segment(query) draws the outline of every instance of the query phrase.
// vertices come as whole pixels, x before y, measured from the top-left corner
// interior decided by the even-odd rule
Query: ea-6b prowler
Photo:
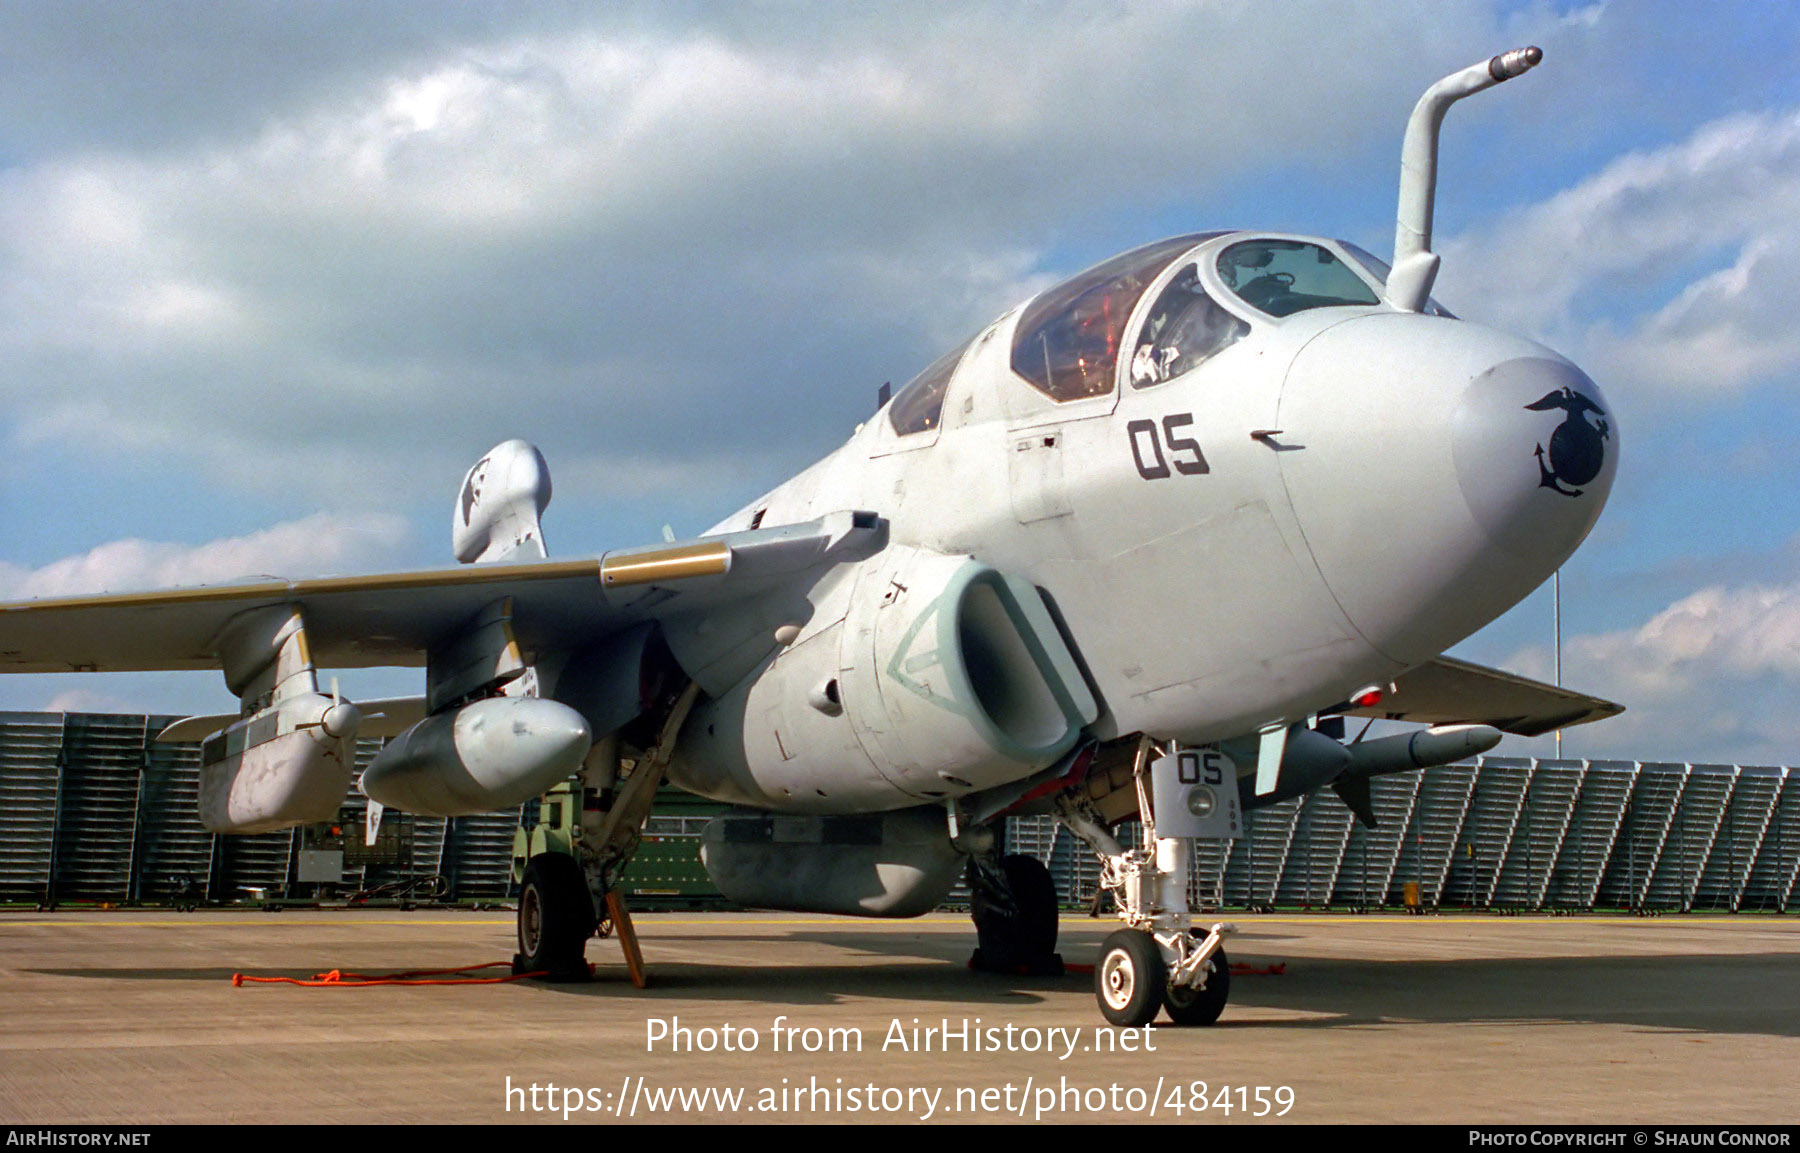
[[[549,561],[539,523],[551,491],[544,458],[524,441],[502,443],[468,473],[453,515],[459,568],[20,602],[0,607],[0,662],[12,672],[221,668],[241,712],[178,722],[167,737],[202,739],[201,811],[210,830],[252,832],[333,818],[350,784],[354,736],[393,735],[359,782],[374,804],[445,817],[510,807],[551,790],[561,816],[529,837],[518,914],[523,965],[574,972],[661,781],[737,807],[707,827],[702,858],[721,891],[745,906],[898,917],[931,910],[964,874],[971,880],[980,966],[1013,972],[1056,968],[1056,892],[1042,863],[1000,851],[994,824],[1010,814],[1051,814],[1096,851],[1126,926],[1106,940],[1096,969],[1099,1006],[1115,1024],[1212,1022],[1228,997],[1223,924],[1195,932],[1186,897],[1190,837],[1238,835],[1243,810],[1330,786],[1368,823],[1372,776],[1449,762],[1494,746],[1503,731],[1531,735],[1613,714],[1619,706],[1439,655],[1522,599],[1566,560],[1596,522],[1615,475],[1618,434],[1605,397],[1581,369],[1539,344],[1456,319],[1429,297],[1439,258],[1430,249],[1437,129],[1449,104],[1537,64],[1537,49],[1513,51],[1445,78],[1423,96],[1407,129],[1393,265],[1340,240],[1244,231],[1192,233],[1128,251],[1024,302],[927,367],[835,452],[694,540]],[[317,668],[424,665],[423,698],[356,704],[320,690]],[[1349,714],[1429,726],[1344,744]],[[1112,830],[1140,818],[1144,847],[1122,846]]]

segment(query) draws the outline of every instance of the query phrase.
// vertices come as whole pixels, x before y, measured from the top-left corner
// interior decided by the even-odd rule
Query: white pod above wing
[[[527,441],[515,439],[498,444],[466,473],[453,515],[452,538],[454,555],[461,564],[546,558],[540,519],[552,496],[549,468],[540,451]]]

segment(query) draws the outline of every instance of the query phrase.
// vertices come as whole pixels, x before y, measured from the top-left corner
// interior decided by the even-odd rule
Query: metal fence
[[[204,831],[197,814],[199,746],[156,744],[151,738],[176,718],[159,716],[0,712],[0,901],[53,905],[61,902],[204,903],[289,894],[299,882],[301,852],[314,828],[245,836],[218,836]],[[342,892],[445,877],[453,900],[503,900],[511,892],[511,840],[520,815],[512,811],[449,819],[389,814],[406,828],[409,850],[401,862],[347,867],[338,888]],[[360,825],[367,801],[353,792],[338,815],[345,826]],[[359,771],[378,750],[379,741],[359,741],[357,759]]]
[[[1379,827],[1367,830],[1329,791],[1247,813],[1248,834],[1238,841],[1197,843],[1189,888],[1196,907],[1376,907],[1404,905],[1411,891],[1419,906],[1496,909],[1788,910],[1800,871],[1800,770],[1784,767],[1486,757],[1478,761],[1376,779],[1371,792]],[[307,829],[226,838],[205,833],[196,814],[198,748],[151,741],[170,717],[0,712],[0,901],[33,903],[229,901],[295,889]],[[341,889],[444,876],[453,900],[503,899],[510,894],[511,837],[520,815],[511,811],[448,820],[411,817],[405,860],[347,868]],[[1047,817],[1010,821],[1007,847],[1043,859],[1072,906],[1093,900],[1098,871],[1092,853]],[[340,816],[345,823],[360,823],[363,801],[353,793]],[[367,740],[357,747],[361,766],[379,746]]]
[[[1247,813],[1248,834],[1235,842],[1201,842],[1194,853],[1189,895],[1196,908],[1319,907],[1370,908],[1408,904],[1409,887],[1417,906],[1509,910],[1574,910],[1579,909],[1788,911],[1800,872],[1800,771],[1789,767],[1485,757],[1472,762],[1377,778],[1371,790],[1378,826],[1368,830],[1328,790]],[[1098,872],[1071,836],[1047,818],[1015,822],[1013,850],[1032,853],[1049,866],[1073,904],[1092,900]]]

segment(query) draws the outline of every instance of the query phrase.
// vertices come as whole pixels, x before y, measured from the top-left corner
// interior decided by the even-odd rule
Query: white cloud
[[[1706,587],[1674,603],[1636,630],[1581,638],[1572,647],[1577,659],[1596,666],[1618,662],[1623,675],[1648,691],[1663,693],[1685,691],[1699,678],[1741,680],[1771,673],[1800,681],[1800,584],[1783,586]]]
[[[1676,600],[1637,628],[1569,638],[1564,647],[1565,684],[1623,703],[1629,711],[1621,717],[1566,731],[1564,742],[1573,755],[1792,763],[1800,750],[1800,583],[1782,585],[1708,586]],[[1547,681],[1551,673],[1550,653],[1535,646],[1515,653],[1506,666]]]
[[[20,599],[215,583],[268,574],[288,578],[375,567],[397,554],[409,531],[403,519],[385,514],[343,516],[321,513],[239,537],[223,538],[195,546],[130,539],[118,540],[32,570],[0,562],[0,599]]]
[[[1791,304],[1800,294],[1800,109],[1733,116],[1704,126],[1679,143],[1624,155],[1569,189],[1447,246],[1442,291],[1451,302],[1465,301],[1477,318],[1539,334],[1607,380],[1711,397],[1800,369],[1800,338],[1792,322]]]
[[[524,433],[577,473],[633,476],[646,449],[704,488],[715,460],[791,467],[847,430],[882,379],[904,379],[952,341],[1040,286],[1062,222],[1192,194],[1298,155],[1301,169],[1334,165],[1360,140],[1385,142],[1426,55],[1457,61],[1490,36],[1493,16],[1474,3],[1418,9],[1185,5],[1095,11],[1083,7],[769,11],[766,29],[732,15],[677,28],[593,23],[452,39],[424,53],[408,28],[379,41],[411,47],[311,87],[283,78],[280,98],[246,131],[41,156],[0,172],[0,402],[20,443],[77,444],[137,460],[178,455],[229,484],[332,500],[373,489],[419,500],[443,483],[425,461],[476,454],[502,436]],[[1280,85],[1260,84],[1243,44],[1267,61],[1342,62],[1340,67],[1283,68]]]
[[[143,705],[141,701],[128,695],[119,695],[82,688],[59,692],[43,705],[41,712],[80,712],[121,714],[148,713],[156,711]]]
[[[955,341],[1102,246],[1121,248],[1184,211],[1195,226],[1288,224],[1249,196],[1290,189],[1347,233],[1392,209],[1395,137],[1416,93],[1446,70],[1504,46],[1537,41],[1548,51],[1542,71],[1455,114],[1446,147],[1477,141],[1499,196],[1543,180],[1554,164],[1616,154],[1615,139],[1686,138],[1619,157],[1557,195],[1449,244],[1441,294],[1475,318],[1530,329],[1577,358],[1619,399],[1637,381],[1693,392],[1742,387],[1800,366],[1788,301],[1800,298],[1800,115],[1777,110],[1691,127],[1702,109],[1754,108],[1769,92],[1712,31],[1735,22],[1620,6],[1486,3],[851,6],[581,7],[337,4],[216,14],[194,5],[151,13],[71,2],[0,10],[0,34],[52,22],[55,34],[1,34],[0,231],[0,436],[28,459],[91,461],[94,469],[310,506],[447,509],[463,469],[495,441],[524,435],[544,447],[558,480],[552,547],[617,545],[567,511],[649,506],[687,532],[834,444],[868,413],[881,380],[902,381]],[[239,550],[118,540],[40,569],[0,568],[4,595],[218,579],[266,569],[385,567],[390,552],[318,551],[305,532]],[[1717,651],[1676,658],[1684,617],[1661,639],[1612,638],[1619,661],[1642,663],[1641,685],[1589,663],[1635,710],[1620,722],[1677,735],[1684,709],[1638,706],[1697,683]],[[1772,661],[1742,685],[1759,708],[1719,701],[1707,718],[1778,716],[1787,676]],[[49,483],[17,462],[5,497],[23,511]],[[1215,219],[1220,200],[1245,219]]]

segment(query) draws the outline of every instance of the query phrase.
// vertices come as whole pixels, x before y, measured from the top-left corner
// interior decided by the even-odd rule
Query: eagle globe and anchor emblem
[[[1605,461],[1605,442],[1609,439],[1610,429],[1603,410],[1589,398],[1565,386],[1524,407],[1536,411],[1563,409],[1568,417],[1552,432],[1547,453],[1541,441],[1534,450],[1540,469],[1540,485],[1570,497],[1583,495],[1580,486],[1588,484],[1600,473]],[[1590,421],[1585,414],[1596,413],[1596,420]]]

